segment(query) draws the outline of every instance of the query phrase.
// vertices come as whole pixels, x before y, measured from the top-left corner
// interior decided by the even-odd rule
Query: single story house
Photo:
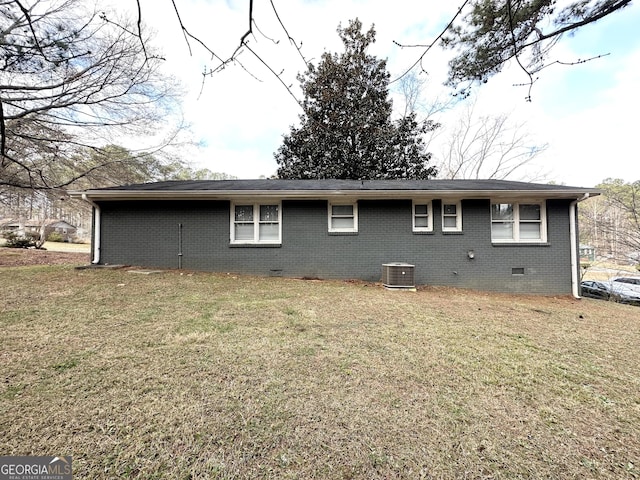
[[[0,230],[15,232],[24,235],[25,233],[40,234],[43,224],[45,229],[45,239],[52,233],[58,233],[64,242],[71,242],[77,233],[77,227],[63,220],[57,219],[6,219],[0,221]]]
[[[580,262],[584,264],[588,264],[594,262],[596,258],[595,251],[595,247],[588,245],[584,245],[580,244],[579,249]]]
[[[415,283],[508,292],[578,295],[579,268],[577,203],[600,192],[586,188],[497,180],[263,180],[173,181],[130,185],[73,192],[72,197],[85,199],[93,205],[92,262],[98,264],[126,264],[151,267],[176,268],[273,276],[380,281],[384,265],[410,264]]]

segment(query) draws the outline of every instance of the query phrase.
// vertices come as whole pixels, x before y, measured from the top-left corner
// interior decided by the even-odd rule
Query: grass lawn
[[[0,297],[0,455],[73,455],[74,478],[259,478],[594,479],[640,479],[640,308],[587,299],[498,295],[428,287],[417,292],[389,292],[376,285],[353,282],[312,281],[179,272],[142,275],[120,270],[75,270],[69,265],[1,268],[2,290]]]
[[[90,253],[91,245],[88,243],[74,243],[56,242],[52,242],[46,241],[43,246],[46,250],[58,252],[65,252],[86,253]]]

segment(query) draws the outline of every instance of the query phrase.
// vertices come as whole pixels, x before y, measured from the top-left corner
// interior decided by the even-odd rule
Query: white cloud
[[[595,101],[586,103],[586,107],[577,111],[567,111],[554,118],[550,118],[546,131],[551,138],[552,148],[548,153],[557,164],[556,169],[560,177],[567,183],[582,183],[588,185],[596,184],[608,177],[621,178],[631,182],[640,179],[640,164],[637,153],[636,140],[638,133],[636,116],[640,106],[640,97],[637,92],[637,87],[640,83],[640,49],[623,58],[623,64],[614,66],[612,82],[609,87],[594,93]]]
[[[512,112],[514,119],[528,122],[533,137],[551,146],[539,160],[555,173],[548,179],[571,184],[590,186],[609,176],[619,176],[628,180],[640,178],[640,172],[633,162],[635,127],[631,114],[639,108],[636,90],[639,78],[640,48],[622,55],[608,57],[580,67],[550,67],[533,88],[533,103],[525,102],[526,88],[512,86],[527,80],[522,71],[512,65],[480,89],[479,105],[484,113]],[[251,75],[236,64],[202,82],[201,72],[217,64],[193,39],[189,40],[193,53],[191,57],[170,1],[141,0],[143,17],[158,33],[157,41],[167,57],[166,69],[180,78],[190,90],[182,107],[195,135],[206,147],[190,158],[201,166],[245,178],[272,175],[277,168],[273,156],[290,125],[297,122],[300,109],[277,79],[246,50],[239,58]],[[340,22],[345,26],[349,20],[358,16],[366,28],[375,23],[378,39],[370,52],[387,60],[393,79],[420,56],[422,49],[398,48],[393,41],[410,44],[430,42],[458,9],[450,2],[399,0],[395,2],[367,0],[300,0],[276,3],[280,16],[290,35],[300,42],[306,58],[318,60],[323,51],[340,51],[341,45],[335,30]],[[225,58],[232,53],[247,28],[247,2],[243,0],[213,1],[191,0],[177,2],[183,22],[191,32]],[[298,95],[297,73],[305,68],[295,49],[290,45],[267,2],[255,2],[256,33],[249,44],[273,68]],[[425,58],[424,65],[432,78],[427,97],[440,93],[450,53],[435,47]],[[602,42],[602,30],[610,27],[587,26],[573,41],[579,45],[593,37]],[[562,41],[557,48],[558,58],[578,58],[575,45]],[[633,6],[618,15],[637,15],[640,8]],[[277,46],[269,38],[280,42]]]

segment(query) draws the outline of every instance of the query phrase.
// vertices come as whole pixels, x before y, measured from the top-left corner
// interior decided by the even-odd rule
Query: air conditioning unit
[[[382,282],[384,287],[398,289],[411,289],[415,288],[415,278],[414,274],[415,266],[407,263],[395,262],[397,263],[388,263],[382,265]]]

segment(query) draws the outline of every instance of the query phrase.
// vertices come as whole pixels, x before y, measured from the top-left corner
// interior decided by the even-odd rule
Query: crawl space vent
[[[382,265],[382,282],[384,287],[397,289],[406,288],[415,288],[415,283],[414,274],[415,266],[407,263],[401,263],[388,263]]]

